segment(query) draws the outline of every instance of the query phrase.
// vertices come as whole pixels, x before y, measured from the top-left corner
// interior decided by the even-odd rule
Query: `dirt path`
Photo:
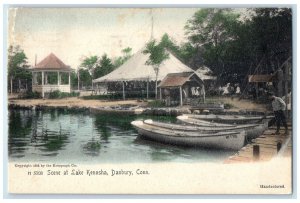
[[[220,97],[220,101],[225,104],[229,104],[233,105],[233,108],[230,110],[248,110],[263,111],[263,112],[267,110],[267,105],[269,104],[259,104],[254,102],[250,100],[243,100],[245,99],[239,100],[238,98]]]
[[[70,97],[72,98],[56,99],[11,99],[9,100],[9,104],[14,104],[22,106],[35,106],[39,105],[46,106],[56,106],[61,107],[59,106],[76,107],[84,107],[88,108],[91,107],[110,106],[119,105],[130,104],[135,105],[144,106],[148,103],[144,102],[139,102],[136,100],[115,101],[97,100],[85,100],[80,98]]]

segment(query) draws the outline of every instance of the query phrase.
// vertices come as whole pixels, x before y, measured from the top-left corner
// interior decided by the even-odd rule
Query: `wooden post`
[[[283,84],[282,86],[283,80],[283,72],[281,68],[280,68],[277,73],[278,75],[278,86],[277,84],[278,95],[276,96],[281,97],[283,96]]]
[[[58,79],[57,84],[58,85],[60,85],[60,72],[58,70],[57,75],[57,81]]]
[[[147,100],[149,97],[149,77],[147,80],[147,91],[146,89],[147,95]]]
[[[162,100],[162,88],[160,88],[160,100]]]
[[[35,72],[32,72],[32,87],[33,87],[35,83],[36,85],[36,79],[35,74],[36,76]]]
[[[181,85],[179,89],[180,91],[180,106],[184,105],[183,104],[182,91],[182,87]]]
[[[19,93],[21,89],[21,80],[19,78],[18,82],[19,80]]]
[[[46,71],[44,74],[44,76],[45,82],[43,83],[48,84],[48,75]]]
[[[279,142],[277,142],[277,154],[279,152],[282,146],[282,144],[279,140]]]
[[[44,71],[42,71],[42,96],[44,99]]]
[[[80,72],[78,68],[78,92],[80,88]]]
[[[259,93],[258,88],[258,82],[255,83],[256,88],[255,86],[256,92],[256,100],[258,100],[258,91]]]
[[[69,77],[68,78],[69,92],[70,94],[71,90],[71,83],[70,72],[68,72],[69,76],[68,74]]]
[[[203,82],[202,86],[203,90],[202,92],[203,94],[203,103],[205,103],[205,95],[206,97],[205,93],[206,94],[205,90],[205,86]]]
[[[9,93],[13,94],[13,79],[14,78],[10,77],[10,88],[11,92]]]
[[[259,160],[260,152],[260,150],[259,145],[253,145],[253,156],[255,160]]]
[[[125,100],[125,83],[126,82],[122,81],[123,93],[123,100]]]

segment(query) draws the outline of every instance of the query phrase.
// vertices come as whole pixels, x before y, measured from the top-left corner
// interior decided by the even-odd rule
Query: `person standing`
[[[288,134],[288,128],[286,120],[286,117],[284,112],[286,108],[286,103],[279,97],[274,96],[276,95],[271,95],[272,105],[273,110],[275,117],[277,127],[276,134],[279,134],[280,127],[281,123],[282,121],[282,123],[285,128],[285,134]]]

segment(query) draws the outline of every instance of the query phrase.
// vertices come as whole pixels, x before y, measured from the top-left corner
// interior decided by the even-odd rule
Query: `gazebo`
[[[71,89],[70,82],[70,74],[73,70],[69,66],[65,65],[61,60],[52,53],[49,55],[33,67],[31,68],[32,74],[32,91],[33,91],[41,93],[43,98],[45,97],[45,93],[53,92],[54,91],[58,90],[62,92],[65,92],[70,93]]]

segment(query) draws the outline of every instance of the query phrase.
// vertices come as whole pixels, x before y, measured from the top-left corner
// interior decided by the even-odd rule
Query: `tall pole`
[[[152,41],[153,37],[153,12],[152,14],[153,10],[151,8],[151,38],[150,38]]]

